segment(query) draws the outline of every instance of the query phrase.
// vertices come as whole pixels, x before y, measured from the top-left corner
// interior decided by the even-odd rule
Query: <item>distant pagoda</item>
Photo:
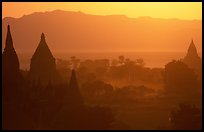
[[[76,74],[75,70],[73,69],[71,72],[71,76],[68,89],[67,92],[68,92],[67,95],[67,100],[69,100],[69,102],[73,105],[78,106],[82,106],[84,102],[83,103],[83,98],[80,92],[79,86],[77,81]]]
[[[189,66],[189,68],[193,69],[198,76],[199,78],[203,75],[201,75],[202,71],[202,60],[199,56],[197,52],[197,50],[193,41],[194,40],[192,40],[188,49],[187,55],[184,57],[183,62]]]
[[[46,85],[50,82],[53,84],[54,84],[58,83],[60,79],[56,67],[55,59],[52,54],[46,42],[44,33],[41,34],[41,39],[39,44],[36,50],[31,59],[30,67],[29,78],[31,81],[32,82],[34,83],[40,80],[42,83]]]

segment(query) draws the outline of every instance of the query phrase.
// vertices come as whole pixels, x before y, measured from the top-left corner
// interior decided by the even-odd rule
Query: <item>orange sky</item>
[[[90,14],[103,15],[119,14],[123,14],[129,17],[134,17],[134,18],[142,16],[149,16],[155,18],[175,18],[189,20],[198,19],[202,19],[202,2],[2,2],[2,17],[20,17],[24,15],[33,13],[34,12],[39,12],[50,11],[58,9],[69,11],[79,11]]]

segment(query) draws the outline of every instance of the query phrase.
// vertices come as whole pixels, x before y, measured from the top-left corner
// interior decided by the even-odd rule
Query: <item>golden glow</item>
[[[202,2],[2,2],[2,17],[20,17],[24,15],[30,14],[34,12],[40,12],[56,10],[57,9],[69,11],[80,11],[88,14],[103,15],[122,14],[127,16],[130,17],[136,18],[142,16],[149,16],[155,18],[173,18],[190,20],[197,19],[202,19]]]

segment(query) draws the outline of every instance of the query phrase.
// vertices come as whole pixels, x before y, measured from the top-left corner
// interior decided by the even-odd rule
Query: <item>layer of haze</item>
[[[79,11],[90,14],[101,15],[123,14],[129,17],[136,18],[142,16],[149,16],[155,18],[174,18],[187,20],[202,19],[202,2],[2,2],[2,17],[17,17],[15,18],[21,17],[24,15],[30,14],[34,12],[41,12],[54,10],[59,9],[67,11]]]

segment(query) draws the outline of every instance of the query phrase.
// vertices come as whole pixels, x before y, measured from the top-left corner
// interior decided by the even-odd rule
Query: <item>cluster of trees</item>
[[[136,92],[131,91],[129,87],[132,86],[136,88],[131,88],[137,91],[140,85],[144,85],[151,82],[161,84],[165,85],[164,86],[163,92],[158,94],[163,94],[170,101],[176,100],[174,103],[198,103],[202,96],[201,95],[202,91],[201,87],[202,83],[192,69],[187,66],[186,64],[179,60],[178,61],[174,60],[165,65],[165,68],[154,68],[150,69],[150,68],[144,66],[145,64],[142,59],[138,59],[134,61],[119,55],[118,60],[115,59],[111,61],[107,59],[95,60],[87,60],[81,61],[75,57],[72,57],[70,61],[68,60],[58,60],[57,66],[59,71],[61,71],[62,75],[66,76],[66,72],[69,73],[70,71],[70,66],[73,62],[77,62],[78,77],[81,83],[81,89],[85,96],[91,94],[91,92],[87,92],[92,90],[92,94],[95,93],[97,98],[101,97],[96,93],[102,93],[107,96],[112,95],[113,98],[113,93],[115,94],[118,89],[116,88],[120,88],[120,90],[124,89],[127,91],[129,97],[134,94],[136,98],[141,95]],[[141,84],[134,85],[138,80]],[[125,98],[125,94],[121,98]],[[145,85],[143,89],[145,91]],[[106,92],[101,92],[105,90]],[[107,101],[109,98],[106,98]]]
[[[163,73],[164,84],[164,88],[166,96],[171,97],[170,99],[172,100],[174,99],[179,103],[197,103],[197,105],[199,100],[200,100],[199,104],[200,103],[202,99],[202,82],[199,80],[198,79],[194,71],[185,64],[179,60],[178,61],[174,60],[173,60],[166,65]]]
[[[125,85],[130,85],[130,84],[134,85],[134,82],[138,81],[147,82],[160,83],[162,82],[162,78],[161,73],[162,69],[160,68],[152,68],[144,67],[145,65],[143,59],[130,60],[130,59],[123,57],[125,56],[120,56],[119,55],[118,60],[114,59],[112,61],[108,59],[103,59],[89,60],[89,59],[82,61],[73,56],[70,60],[66,60],[58,59],[57,62],[57,67],[60,72],[65,76],[66,72],[68,73],[72,66],[73,65],[77,65],[77,70],[79,74],[79,79],[82,78],[82,81],[87,81],[88,78],[90,82],[91,81],[95,79],[102,80],[106,82],[108,82],[116,86],[120,86],[120,82],[125,82]]]
[[[81,91],[83,95],[86,102],[92,104],[107,104],[111,105],[116,104],[120,105],[125,104],[138,104],[138,102],[144,102],[145,97],[149,94],[154,94],[156,99],[157,95],[165,98],[157,98],[162,99],[164,103],[172,105],[172,111],[176,111],[173,106],[177,105],[181,103],[188,104],[192,104],[196,105],[200,107],[202,98],[202,82],[198,78],[193,69],[189,68],[186,64],[179,60],[174,60],[166,64],[164,69],[156,68],[151,69],[146,67],[144,62],[142,59],[138,59],[135,61],[127,59],[123,56],[119,56],[117,61],[116,59],[111,61],[107,59],[95,60],[88,60],[80,61],[78,58],[77,65],[78,76],[81,83]],[[185,114],[183,117],[179,117],[178,113],[176,117],[174,112],[171,112],[170,118],[173,119],[169,122],[173,125],[167,129],[198,129],[202,127],[195,123],[191,123],[191,126],[187,125],[189,121],[184,118],[193,118],[193,120],[201,121],[201,119],[193,116],[192,113]],[[159,83],[164,85],[162,92],[159,92],[155,90],[142,85],[142,83],[147,83],[150,82]],[[64,63],[65,66],[69,61],[64,60],[60,60],[61,64],[59,62],[58,65],[59,66]],[[138,80],[142,82],[141,85],[134,85],[134,82],[138,81]],[[182,121],[178,123],[176,118],[181,118]],[[181,122],[185,124],[180,128],[179,126]],[[69,66],[65,68],[69,74]],[[202,114],[199,112],[200,108],[195,108],[198,109],[197,114]],[[125,85],[120,84],[125,81]],[[117,85],[113,82],[118,82],[119,84]],[[183,109],[184,112],[189,110]],[[58,68],[59,71],[63,69]],[[184,120],[187,122],[183,122]]]
[[[191,104],[184,104],[180,103],[182,104],[178,104],[176,108],[173,108],[170,112],[169,116],[169,120],[170,124],[166,126],[161,126],[156,129],[165,130],[201,130],[202,128],[202,110],[196,106]]]
[[[201,113],[202,113],[201,109],[197,108],[195,105],[183,104],[179,104],[179,106],[176,110],[172,110],[170,116],[170,121],[172,124],[173,129],[178,130],[200,130],[202,127],[202,117]]]
[[[63,78],[69,78],[72,66],[76,65],[77,75],[79,81],[81,91],[84,96],[85,100],[89,103],[102,104],[111,104],[115,103],[120,104],[123,102],[128,103],[132,103],[140,101],[144,98],[149,94],[153,94],[156,92],[154,89],[146,87],[143,83],[153,82],[156,83],[162,83],[162,77],[161,73],[162,69],[156,68],[152,69],[144,67],[145,63],[142,59],[138,59],[134,61],[127,58],[127,59],[123,56],[119,56],[117,60],[112,60],[112,63],[110,60],[106,59],[91,60],[87,59],[88,60],[81,61],[74,56],[69,59],[71,60],[67,60],[57,59],[57,68]],[[143,82],[138,84],[134,84],[137,81]],[[126,82],[122,85],[121,82]]]
[[[202,83],[198,78],[198,77],[194,71],[194,70],[190,68],[184,63],[180,60],[174,60],[165,65],[165,68],[163,73],[162,73],[164,81],[164,93],[166,100],[164,99],[166,103],[176,105],[179,107],[177,109],[173,108],[172,109],[170,113],[170,120],[171,126],[167,129],[186,130],[198,130],[202,128],[202,118],[201,114],[202,104]]]
[[[46,43],[44,34],[42,33],[40,43],[31,60],[31,67],[29,73],[26,71],[20,72],[18,58],[13,46],[13,42],[10,31],[10,27],[8,24],[8,32],[6,40],[6,46],[2,55],[2,83],[3,100],[2,104],[3,108],[3,129],[58,129],[62,130],[67,129],[119,129],[130,128],[127,124],[116,120],[115,115],[111,108],[103,105],[118,105],[123,111],[124,105],[130,107],[140,101],[141,106],[136,108],[144,108],[145,112],[154,113],[155,104],[159,102],[153,100],[145,104],[149,107],[144,107],[142,104],[147,97],[152,94],[157,97],[161,97],[156,90],[146,87],[146,83],[163,83],[164,87],[163,92],[160,92],[165,107],[165,104],[174,106],[178,104],[182,103],[177,110],[172,109],[170,116],[171,129],[201,129],[201,112],[202,90],[202,82],[198,78],[194,71],[181,61],[172,61],[167,64],[164,69],[152,69],[144,67],[145,63],[141,58],[134,61],[119,55],[118,60],[112,60],[111,63],[108,59],[94,60],[89,60],[81,61],[74,56],[68,61],[58,59],[56,70],[55,60]],[[198,58],[194,45],[192,52]],[[63,80],[62,80],[57,71],[58,68]],[[200,107],[189,105],[185,104],[195,104]],[[73,69],[77,69],[78,77]],[[136,85],[136,82],[140,82],[140,85]],[[155,103],[153,107],[149,104]],[[200,62],[195,65],[201,65]],[[161,104],[156,107],[161,107]],[[70,81],[68,85],[68,78]],[[196,60],[194,58],[190,60]],[[125,110],[131,112],[131,110]],[[162,114],[157,111],[158,114]]]
[[[141,102],[147,95],[156,93],[155,92],[155,90],[148,88],[143,85],[139,86],[128,85],[128,86],[113,88],[114,87],[110,84],[108,84],[100,80],[98,80],[91,82],[87,82],[81,85],[81,91],[87,103],[94,104],[107,104],[112,105],[117,104],[115,105],[120,105],[124,104],[129,105]]]
[[[8,96],[12,98],[12,105],[3,104],[3,111],[7,111],[10,114],[8,120],[4,121],[4,124],[9,124],[14,126],[5,126],[10,127],[24,129],[115,129],[119,128],[119,126],[113,126],[118,125],[115,116],[110,108],[95,106],[89,107],[85,105],[81,106],[72,106],[73,102],[71,104],[67,95],[68,84],[67,84],[71,74],[71,68],[74,67],[77,69],[77,75],[81,92],[84,98],[85,104],[100,105],[107,104],[111,105],[116,104],[120,105],[127,104],[134,104],[143,99],[149,94],[155,94],[156,91],[143,85],[138,86],[132,85],[128,85],[117,87],[110,83],[110,80],[132,79],[133,82],[137,80],[142,80],[147,82],[151,81],[165,84],[164,85],[164,89],[162,93],[165,98],[161,98],[167,103],[171,102],[174,106],[180,103],[201,105],[202,91],[201,83],[197,78],[193,70],[188,67],[187,65],[180,61],[173,60],[166,65],[164,69],[152,69],[144,67],[144,62],[140,60],[133,61],[120,56],[119,59],[112,64],[107,59],[99,60],[86,60],[81,62],[76,57],[72,57],[70,61],[62,60],[58,60],[57,67],[61,75],[64,80],[64,84],[58,85],[53,85],[50,83],[46,86],[41,85],[40,81],[35,83],[25,82],[15,86],[14,93],[16,93]],[[167,129],[197,129],[201,128],[200,109],[185,105],[180,105],[178,111],[172,108],[170,124],[172,124],[171,128]],[[23,74],[25,78],[27,74],[24,70]]]

